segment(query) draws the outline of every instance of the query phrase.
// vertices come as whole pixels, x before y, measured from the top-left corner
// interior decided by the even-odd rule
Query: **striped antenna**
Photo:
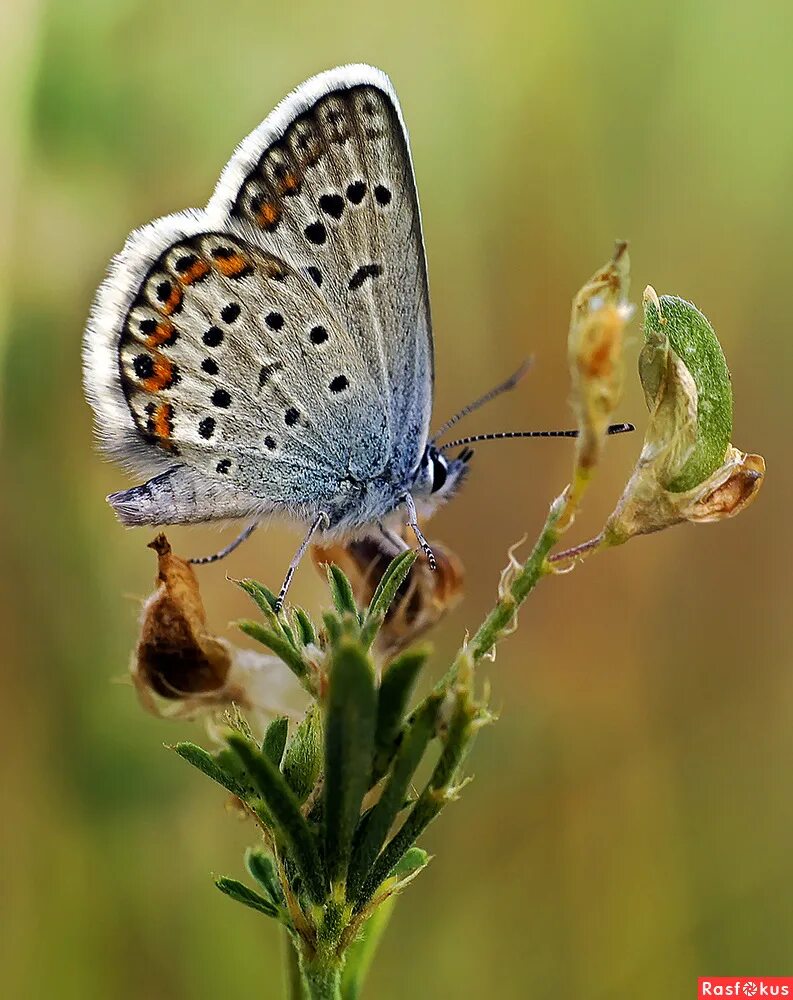
[[[569,429],[567,430],[526,431],[512,431],[488,433],[461,438],[445,444],[439,449],[440,453],[452,448],[480,442],[496,440],[522,438],[574,438],[579,436],[578,430]],[[611,424],[606,431],[608,435],[630,432],[635,430],[635,426],[630,423]]]

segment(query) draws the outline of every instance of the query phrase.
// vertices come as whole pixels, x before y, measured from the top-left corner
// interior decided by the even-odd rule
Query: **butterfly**
[[[420,213],[406,127],[394,88],[385,73],[366,65],[347,65],[319,74],[299,86],[235,149],[206,208],[170,214],[131,233],[98,291],[84,337],[84,385],[102,450],[148,481],[107,497],[119,520],[126,525],[165,525],[247,518],[245,531],[212,560],[234,549],[264,518],[281,513],[307,530],[278,597],[281,605],[297,564],[315,534],[330,540],[379,531],[404,545],[396,526],[409,523],[432,569],[436,563],[417,521],[460,488],[473,452],[467,445],[494,435],[466,438],[441,446],[429,436],[433,389],[433,344],[427,274]],[[443,425],[444,434],[457,420],[515,384],[524,368]],[[518,432],[496,436],[574,435],[570,432]],[[463,448],[455,458],[443,454],[452,447]]]

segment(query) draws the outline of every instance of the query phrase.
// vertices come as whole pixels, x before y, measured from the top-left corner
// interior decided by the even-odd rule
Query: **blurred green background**
[[[697,976],[793,973],[793,666],[791,662],[790,277],[793,222],[793,11],[787,2],[492,2],[308,3],[7,0],[0,12],[0,362],[2,422],[0,609],[4,719],[0,989],[8,997],[209,998],[225,993],[280,996],[277,929],[214,892],[210,871],[241,876],[241,850],[254,833],[223,810],[222,796],[161,746],[201,730],[145,716],[123,680],[141,599],[152,587],[151,531],[119,528],[103,498],[127,480],[95,455],[80,380],[81,327],[106,263],[131,228],[184,205],[203,204],[234,145],[295,85],[321,68],[356,59],[379,64],[394,78],[411,132],[429,256],[437,356],[436,423],[534,353],[536,368],[521,388],[465,424],[470,431],[569,424],[564,340],[571,296],[622,236],[631,240],[635,298],[646,284],[693,299],[712,319],[731,364],[736,398],[735,444],[766,455],[770,479],[751,511],[721,526],[682,527],[631,543],[539,588],[489,673],[501,721],[481,737],[469,766],[477,780],[424,839],[437,858],[399,905],[371,977],[369,997],[630,998],[694,997]],[[467,600],[437,629],[435,671],[490,605],[509,544],[537,528],[568,473],[571,448],[562,442],[482,445],[466,490],[430,527],[462,556],[468,571]],[[211,621],[221,631],[248,608],[225,573],[278,583],[299,536],[286,528],[260,532],[228,562],[200,572]],[[595,532],[623,486],[640,440],[614,439],[604,468],[571,541]],[[639,331],[634,324],[623,418],[645,421],[635,370]],[[218,533],[204,528],[171,533],[179,550],[195,554],[217,547]],[[295,583],[293,598],[317,608],[324,588],[307,565]]]

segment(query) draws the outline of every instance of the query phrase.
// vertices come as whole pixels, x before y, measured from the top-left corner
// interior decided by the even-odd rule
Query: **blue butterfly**
[[[248,523],[241,536],[210,560],[227,554],[269,516],[280,514],[305,525],[308,532],[290,567],[278,600],[282,603],[295,568],[313,536],[346,537],[379,531],[401,543],[395,529],[408,522],[432,567],[435,560],[417,522],[458,489],[473,453],[467,445],[496,436],[571,435],[576,432],[539,432],[476,436],[439,446],[436,440],[463,416],[516,383],[526,367],[455,416],[431,441],[429,434],[433,387],[433,347],[426,265],[420,215],[406,128],[394,89],[381,70],[353,64],[314,76],[287,97],[236,149],[205,209],[182,211],[133,231],[98,291],[84,340],[84,385],[103,450],[149,481],[107,497],[120,520],[127,525],[187,524],[244,517]],[[454,446],[464,449],[453,459],[443,454]]]

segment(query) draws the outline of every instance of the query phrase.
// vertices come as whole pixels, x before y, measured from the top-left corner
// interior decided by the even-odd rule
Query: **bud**
[[[629,277],[629,260],[626,243],[618,243],[611,261],[597,272],[574,298],[568,342],[568,358],[573,391],[572,400],[579,428],[576,457],[576,473],[586,476],[598,462],[608,426],[621,397],[622,383],[622,352],[624,328],[632,313],[632,309],[626,300]]]
[[[130,667],[131,676],[143,706],[157,716],[190,717],[203,713],[217,716],[234,703],[262,720],[276,714],[295,714],[301,701],[297,686],[279,658],[236,647],[208,630],[205,611],[194,568],[174,554],[165,535],[161,534],[149,545],[158,555],[158,569],[155,590],[143,604],[139,637]]]
[[[288,784],[301,803],[305,800],[316,784],[322,768],[323,736],[322,718],[319,708],[316,704],[311,704],[304,718],[297,728],[285,751],[283,759],[282,770]]]
[[[437,564],[437,570],[432,572],[424,559],[415,562],[390,607],[376,642],[376,650],[385,655],[392,655],[403,649],[440,620],[461,599],[463,592],[463,568],[458,556],[441,544],[432,540],[431,545]],[[325,575],[325,565],[334,564],[340,567],[349,579],[359,608],[367,607],[383,574],[399,551],[381,533],[346,542],[326,546],[312,545],[312,557],[317,568]]]
[[[675,296],[659,296],[648,286],[644,296],[644,344],[639,361],[639,373],[650,415],[640,458],[616,510],[607,523],[602,538],[604,544],[619,544],[636,535],[653,532],[684,521],[703,522],[734,516],[754,501],[766,468],[761,456],[744,454],[729,444],[732,431],[732,393],[729,371],[716,335],[705,316],[693,305]]]

